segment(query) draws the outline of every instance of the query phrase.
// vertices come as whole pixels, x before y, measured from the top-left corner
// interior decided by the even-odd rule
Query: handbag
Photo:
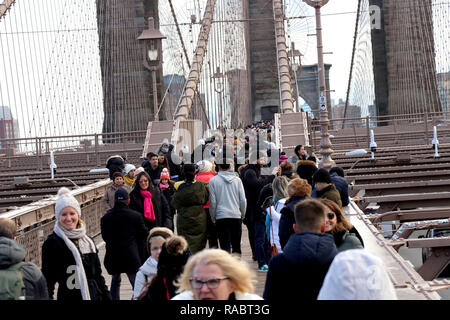
[[[275,244],[276,243],[273,243],[270,247],[270,256],[272,257],[277,254],[278,254],[278,250]],[[272,220],[271,210],[272,206],[269,207],[270,223],[270,227],[272,235],[272,238],[274,242],[274,237],[273,231]]]

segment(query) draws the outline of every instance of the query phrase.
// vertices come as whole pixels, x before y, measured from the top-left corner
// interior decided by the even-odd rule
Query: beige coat
[[[108,187],[102,200],[102,203],[103,213],[105,213],[114,207],[114,196],[116,191],[119,187],[114,184],[112,184],[112,185]]]

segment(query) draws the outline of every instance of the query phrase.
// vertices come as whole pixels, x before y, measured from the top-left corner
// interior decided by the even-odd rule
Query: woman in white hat
[[[48,289],[50,298],[54,299],[54,292],[55,284],[58,283],[57,300],[111,300],[110,294],[101,273],[101,267],[98,255],[98,251],[93,241],[86,233],[86,226],[85,222],[81,220],[81,209],[77,200],[70,194],[70,190],[64,187],[58,191],[55,207],[55,212],[56,220],[53,233],[48,236],[43,245],[42,250],[42,271],[47,281]]]
[[[130,192],[131,192],[133,184],[134,184],[135,178],[136,167],[132,164],[127,164],[125,167],[124,172],[125,170],[124,180],[125,184],[123,186]]]

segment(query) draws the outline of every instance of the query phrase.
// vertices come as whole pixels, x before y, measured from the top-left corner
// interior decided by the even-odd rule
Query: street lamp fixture
[[[220,67],[216,67],[216,71],[212,77],[214,84],[214,90],[218,93],[219,99],[219,109],[220,107],[219,114],[219,128],[220,130],[224,126],[223,113],[222,98],[221,94],[223,93],[224,89],[224,77],[223,73],[220,72]]]
[[[162,40],[167,38],[159,30],[154,28],[154,18],[149,16],[148,21],[148,29],[144,30],[141,34],[137,39],[144,42],[144,66],[152,72],[153,102],[154,121],[158,121],[158,102],[157,91],[156,76],[156,72],[159,68],[161,64]]]
[[[217,67],[216,70],[216,74],[215,72],[212,78],[214,82],[214,90],[218,93],[222,93],[224,90],[224,83],[223,85],[224,80],[224,76],[220,71],[220,67]]]
[[[328,0],[302,0],[310,6],[315,8],[316,24],[317,47],[318,61],[318,68],[319,86],[320,96],[318,97],[320,109],[320,123],[322,128],[321,133],[320,150],[317,152],[323,156],[319,164],[321,168],[329,169],[335,165],[335,161],[330,157],[333,152],[328,130],[329,128],[329,122],[327,106],[327,93],[328,91],[326,87],[325,76],[325,71],[323,55],[322,30],[320,9],[330,1]]]

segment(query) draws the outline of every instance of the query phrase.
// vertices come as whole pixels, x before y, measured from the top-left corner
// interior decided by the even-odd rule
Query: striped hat
[[[288,160],[288,156],[285,154],[281,155],[280,156],[279,161],[280,163],[285,162],[289,161]]]
[[[160,176],[160,180],[164,179],[168,179],[169,181],[170,177],[170,176],[167,168],[163,168],[163,169]]]
[[[197,161],[198,171],[199,173],[206,172],[211,172],[213,166],[211,162],[207,160],[203,160],[198,162]]]

